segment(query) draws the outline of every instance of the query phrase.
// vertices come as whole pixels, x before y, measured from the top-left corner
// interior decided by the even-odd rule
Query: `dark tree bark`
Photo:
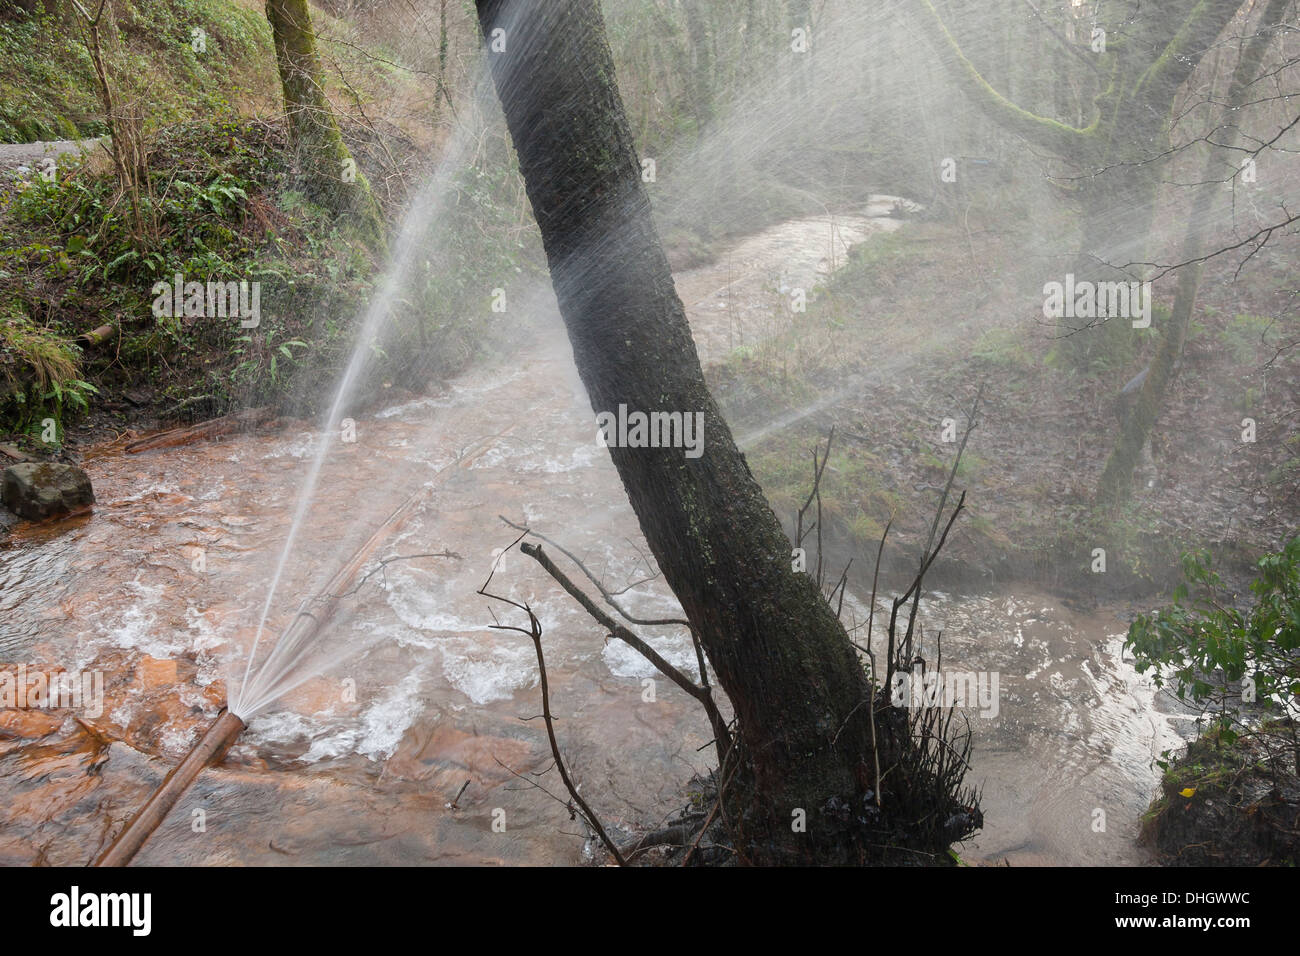
[[[769,840],[750,850],[759,857],[823,859],[841,845],[824,805],[831,796],[850,797],[873,786],[865,673],[844,630],[809,575],[792,571],[790,543],[752,475],[706,385],[691,333],[651,216],[597,0],[558,0],[544,4],[478,0],[477,8],[495,82],[548,258],[552,280],[578,368],[595,411],[703,412],[705,441],[702,457],[691,459],[678,449],[611,447],[610,454],[660,568],[698,634],[735,709],[751,769],[754,823],[765,823]],[[807,833],[791,833],[792,814],[800,808],[807,814]],[[504,53],[490,50],[495,30],[503,30]]]

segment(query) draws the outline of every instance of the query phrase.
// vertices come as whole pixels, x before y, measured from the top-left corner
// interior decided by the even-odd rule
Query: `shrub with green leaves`
[[[1168,686],[1180,700],[1201,708],[1217,708],[1220,724],[1250,725],[1234,702],[1258,703],[1266,710],[1280,709],[1293,715],[1300,695],[1300,535],[1289,541],[1281,551],[1264,555],[1257,563],[1259,575],[1250,587],[1255,603],[1245,611],[1236,606],[1205,551],[1183,556],[1185,581],[1175,591],[1172,604],[1149,615],[1139,616],[1130,627],[1125,647],[1133,651],[1138,673],[1150,672],[1157,687]],[[1287,722],[1288,736],[1295,737],[1295,719]],[[1232,689],[1240,681],[1240,693]]]
[[[79,352],[55,332],[33,324],[13,303],[0,304],[0,421],[8,422],[14,430],[35,436],[49,433],[43,422],[53,419],[57,440],[61,442],[65,416],[70,412],[84,412],[88,407],[88,398],[96,392],[95,386],[81,379]]]

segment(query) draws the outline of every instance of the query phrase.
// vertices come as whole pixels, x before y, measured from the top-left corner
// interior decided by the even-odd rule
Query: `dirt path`
[[[27,177],[38,171],[44,159],[57,161],[60,156],[70,153],[87,152],[94,150],[101,140],[95,139],[35,142],[20,144],[0,144],[0,174],[6,174]]]

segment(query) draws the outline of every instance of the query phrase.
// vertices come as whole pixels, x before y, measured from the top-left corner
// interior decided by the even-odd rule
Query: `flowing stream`
[[[684,783],[710,764],[709,729],[696,704],[602,631],[534,562],[507,548],[518,535],[498,515],[555,537],[602,578],[634,614],[672,616],[676,601],[646,565],[648,553],[614,469],[595,439],[593,419],[548,289],[511,308],[520,325],[518,350],[507,362],[473,369],[430,395],[401,397],[356,418],[356,441],[334,443],[320,461],[315,502],[302,518],[290,561],[278,561],[321,437],[309,423],[134,456],[115,443],[97,448],[84,460],[100,501],[93,514],[55,524],[19,526],[0,553],[0,664],[103,673],[103,712],[0,710],[0,863],[87,863],[214,718],[257,632],[273,576],[284,599],[266,614],[267,632],[286,626],[298,603],[415,490],[425,489],[411,517],[376,556],[323,637],[336,666],[304,680],[275,706],[257,715],[224,764],[208,771],[136,857],[141,864],[276,864],[577,863],[586,855],[585,835],[552,794],[562,793],[538,719],[538,668],[529,639],[490,625],[524,622],[477,592],[496,564],[491,591],[530,603],[541,620],[558,735],[583,794],[609,824],[653,826],[680,804]],[[1073,612],[1044,593],[1018,588],[985,595],[931,595],[923,605],[927,626],[944,629],[944,668],[999,672],[998,716],[971,716],[977,736],[972,781],[983,786],[986,829],[961,848],[964,859],[1018,865],[1143,863],[1133,836],[1157,783],[1152,759],[1179,742],[1180,724],[1121,658],[1123,608]],[[772,333],[773,297],[813,285],[839,264],[850,246],[901,224],[883,196],[855,217],[786,222],[739,243],[715,262],[676,276],[706,364]],[[667,660],[694,674],[695,656],[684,632],[645,633]]]

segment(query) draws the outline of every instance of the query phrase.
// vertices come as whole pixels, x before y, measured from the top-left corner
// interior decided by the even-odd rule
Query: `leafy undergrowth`
[[[333,216],[315,205],[299,190],[282,126],[228,117],[215,121],[173,124],[148,140],[149,187],[142,196],[138,220],[104,160],[68,161],[50,183],[38,177],[0,199],[0,305],[4,318],[0,433],[23,433],[48,446],[47,421],[56,420],[59,443],[67,414],[98,389],[104,397],[92,407],[110,416],[104,427],[142,424],[140,409],[160,417],[208,417],[234,408],[270,404],[299,415],[314,412],[351,351],[356,322],[373,294],[377,265],[367,247]],[[509,231],[510,216],[495,199],[507,186],[500,168],[467,169],[456,181],[452,214],[430,225],[430,246],[395,311],[390,338],[371,356],[362,390],[392,384],[415,388],[460,369],[490,337],[485,290],[527,255]],[[258,317],[159,314],[157,283],[172,287],[178,273],[185,282],[258,283]],[[116,326],[105,342],[81,348],[73,338],[106,322]]]
[[[68,413],[88,410],[88,397],[96,392],[94,386],[80,378],[79,352],[52,330],[33,323],[11,303],[5,303],[0,318],[0,398],[18,429],[23,431],[44,432],[44,439],[55,441],[59,439],[58,426]],[[54,428],[46,428],[40,423],[48,420],[54,423]]]
[[[271,127],[243,127],[232,121],[215,124],[183,124],[168,128],[150,143],[150,191],[141,204],[142,229],[109,171],[96,161],[63,167],[52,183],[38,177],[16,191],[2,215],[6,241],[0,262],[0,296],[8,313],[26,321],[27,333],[59,342],[75,368],[63,372],[123,388],[148,387],[177,402],[205,395],[210,409],[264,400],[291,366],[305,336],[314,332],[323,351],[334,347],[329,330],[311,330],[295,317],[301,309],[319,311],[329,300],[344,299],[353,310],[366,287],[370,264],[363,251],[325,228],[321,213],[296,204],[284,171],[282,133]],[[178,272],[188,281],[261,281],[263,321],[251,336],[237,322],[154,315],[154,284],[171,281]],[[11,429],[31,431],[34,416],[60,412],[45,405],[37,368],[29,365],[25,382],[18,362],[2,407]],[[115,324],[117,330],[98,349],[84,351],[66,343],[103,323]],[[329,282],[321,282],[303,259],[325,259],[327,247],[333,270]]]
[[[0,165],[0,435],[46,453],[63,447],[65,424],[98,437],[175,418],[207,418],[241,406],[269,404],[303,415],[315,409],[351,351],[356,325],[372,296],[379,266],[368,249],[300,190],[297,165],[279,120],[283,99],[266,12],[258,0],[136,0],[110,6],[99,34],[117,103],[138,114],[148,176],[136,210],[113,176],[106,138],[61,157],[53,179],[4,168],[32,162],[16,151]],[[515,182],[500,158],[479,159],[447,189],[448,213],[430,227],[426,256],[395,306],[390,339],[373,345],[361,391],[388,384],[417,388],[464,366],[491,335],[486,291],[538,257],[518,239]],[[428,121],[437,90],[415,71],[399,68],[390,46],[409,32],[400,23],[363,32],[321,9],[312,9],[331,98],[350,151],[370,180],[389,222],[397,221],[440,133]],[[71,0],[28,0],[0,12],[0,143],[95,137],[108,133],[93,65]],[[154,286],[180,274],[184,282],[257,284],[260,322],[156,314]],[[78,335],[112,324],[112,335],[94,345],[77,344]]]
[[[1145,816],[1143,834],[1166,863],[1177,865],[1296,865],[1300,853],[1300,735],[1294,719],[1300,692],[1300,540],[1297,536],[1283,550],[1260,557],[1249,600],[1226,587],[1208,554],[1187,554],[1184,559],[1185,581],[1174,590],[1171,604],[1132,622],[1125,645],[1139,674],[1150,673],[1156,688],[1167,688],[1178,701],[1200,713],[1198,724],[1209,717],[1210,729],[1177,760],[1164,753],[1162,794]]]

